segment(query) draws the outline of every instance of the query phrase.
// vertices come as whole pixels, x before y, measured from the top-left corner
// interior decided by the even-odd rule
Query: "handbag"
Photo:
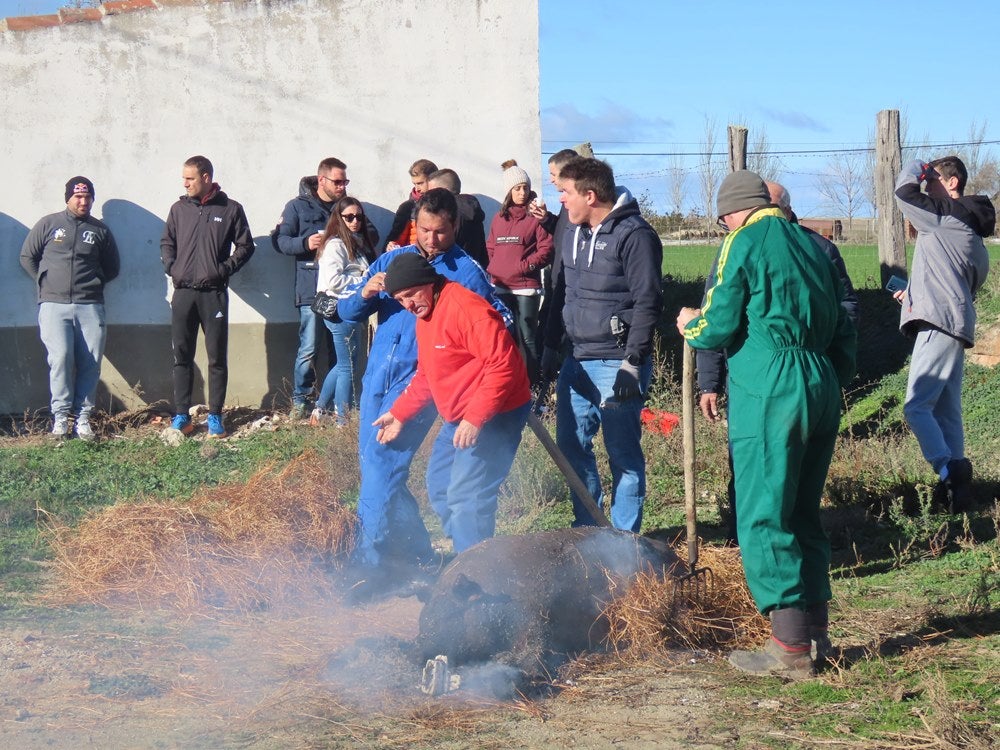
[[[338,298],[322,291],[318,291],[311,305],[311,310],[324,319],[334,323],[342,322],[337,310]]]

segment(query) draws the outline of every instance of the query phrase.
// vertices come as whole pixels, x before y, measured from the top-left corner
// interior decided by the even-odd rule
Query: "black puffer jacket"
[[[229,277],[241,268],[254,253],[255,246],[243,207],[220,190],[217,185],[213,185],[213,191],[204,203],[199,199],[182,196],[170,209],[161,243],[161,258],[165,273],[171,277],[175,288],[222,289],[227,288]]]

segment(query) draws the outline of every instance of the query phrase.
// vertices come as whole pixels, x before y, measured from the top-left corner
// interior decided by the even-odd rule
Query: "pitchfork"
[[[554,441],[539,417],[551,387],[551,381],[543,381],[539,386],[538,395],[528,417],[528,425],[542,444],[566,480],[569,487],[577,496],[598,526],[610,528],[612,525],[599,506],[587,487]]]
[[[689,573],[676,580],[674,590],[675,598],[696,599],[705,598],[712,584],[712,571],[706,567],[697,568],[699,549],[697,527],[695,479],[695,413],[696,413],[694,376],[695,366],[695,350],[685,342],[683,349],[682,402],[682,424],[684,455],[686,534]]]

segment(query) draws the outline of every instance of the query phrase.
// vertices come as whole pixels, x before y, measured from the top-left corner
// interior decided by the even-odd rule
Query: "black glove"
[[[616,399],[620,401],[624,401],[630,399],[641,398],[642,394],[639,377],[639,366],[630,364],[627,360],[623,360],[619,368],[613,387],[613,392]]]
[[[937,178],[939,175],[931,164],[927,163],[921,163],[921,172],[919,176],[920,182]]]
[[[546,346],[543,349],[542,355],[540,360],[539,373],[541,380],[551,382],[557,381],[561,363],[560,358],[560,353],[557,349]]]

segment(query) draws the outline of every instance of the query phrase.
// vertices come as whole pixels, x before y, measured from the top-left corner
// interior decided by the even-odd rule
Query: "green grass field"
[[[670,275],[679,280],[690,281],[705,278],[713,262],[718,250],[718,245],[680,245],[664,243],[662,271],[664,275]],[[860,245],[842,244],[838,246],[847,266],[853,284],[857,289],[881,288],[878,257],[877,245]],[[1000,264],[1000,245],[992,244],[987,246],[990,253],[992,269],[996,269]],[[907,250],[908,263],[912,258],[913,245],[908,245]]]

